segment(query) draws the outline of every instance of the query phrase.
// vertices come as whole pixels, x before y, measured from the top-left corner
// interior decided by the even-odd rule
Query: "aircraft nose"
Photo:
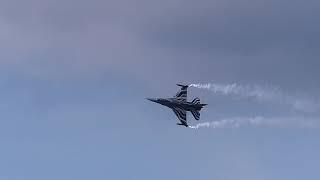
[[[145,98],[148,100],[153,102],[157,102],[157,99],[153,98]]]

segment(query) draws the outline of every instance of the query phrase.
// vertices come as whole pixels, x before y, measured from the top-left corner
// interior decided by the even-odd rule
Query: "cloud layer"
[[[153,74],[153,78],[161,81],[175,77],[174,81],[191,81],[200,80],[204,77],[213,76],[222,81],[247,79],[249,81],[265,81],[294,86],[294,81],[290,80],[293,75],[307,85],[312,85],[316,82],[312,77],[318,73],[315,67],[319,66],[319,46],[317,33],[320,27],[317,22],[319,2],[310,0],[305,2],[283,0],[266,2],[262,0],[254,1],[219,0],[215,1],[203,0],[198,2],[177,0],[153,1],[140,0],[134,2],[126,0],[118,1],[78,1],[74,5],[74,1],[32,0],[27,2],[3,0],[0,4],[0,36],[2,40],[0,46],[3,51],[0,56],[2,67],[6,69],[10,68],[39,77],[46,76],[51,77],[70,76],[74,77],[114,71],[128,74],[152,83],[152,78],[148,78],[148,74]],[[228,73],[221,71],[229,67]],[[202,71],[193,70],[194,66]],[[182,63],[184,68],[180,73]],[[165,70],[166,74],[161,73]]]

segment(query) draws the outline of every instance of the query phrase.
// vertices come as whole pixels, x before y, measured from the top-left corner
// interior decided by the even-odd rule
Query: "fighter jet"
[[[198,120],[200,119],[200,111],[203,107],[207,105],[208,104],[201,104],[199,98],[195,98],[192,102],[187,102],[187,90],[189,86],[190,85],[184,85],[178,84],[176,85],[181,87],[181,88],[173,98],[146,98],[151,101],[168,107],[172,109],[175,114],[180,121],[181,122],[176,125],[181,125],[187,127],[188,127],[187,120],[186,111],[190,111],[195,119]]]

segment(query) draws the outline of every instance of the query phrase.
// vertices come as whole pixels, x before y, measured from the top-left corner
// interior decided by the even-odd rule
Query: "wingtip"
[[[189,87],[191,85],[185,84],[176,84],[177,86],[184,87]]]

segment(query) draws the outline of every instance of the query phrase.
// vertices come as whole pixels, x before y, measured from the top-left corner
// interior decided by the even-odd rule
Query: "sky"
[[[320,164],[320,71],[319,0],[201,0],[197,1],[185,0],[138,0],[134,1],[124,0],[27,0],[0,0],[0,99],[0,179],[6,180],[135,179],[166,179],[281,180],[318,180],[320,176],[318,168]],[[148,101],[145,97],[172,97],[178,90],[176,83],[196,84],[211,88],[189,87],[188,101],[198,96],[203,103],[210,104],[201,111],[201,119],[198,123],[189,113],[188,124],[200,128],[194,129],[176,126],[177,119],[171,110]]]

